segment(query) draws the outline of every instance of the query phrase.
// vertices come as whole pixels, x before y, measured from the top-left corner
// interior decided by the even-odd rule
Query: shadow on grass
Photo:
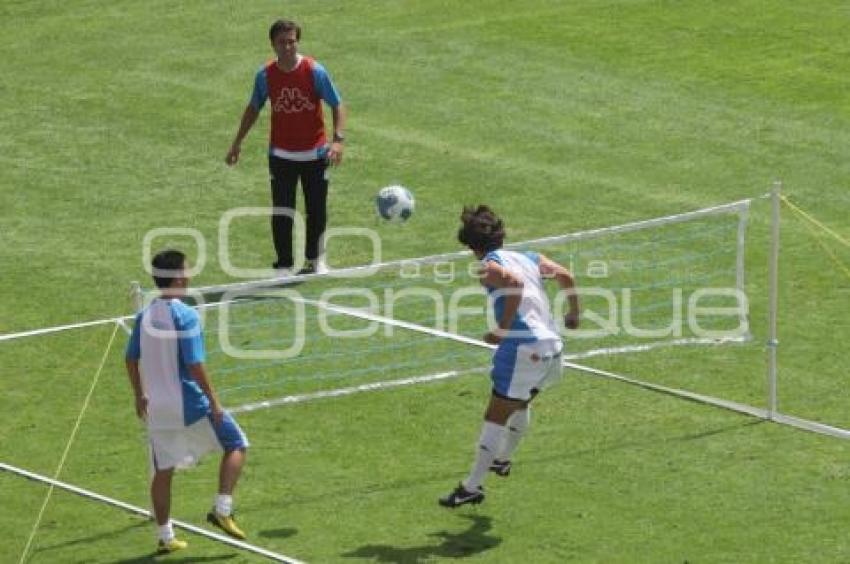
[[[164,562],[173,563],[211,562],[229,560],[236,557],[235,553],[211,556],[194,556],[187,554],[188,550],[168,555],[161,555],[154,552],[137,557],[112,561],[116,564],[135,564]],[[150,527],[150,520],[144,519],[132,524],[110,531],[78,538],[65,542],[38,548],[34,553],[41,553],[73,546],[94,543],[107,539],[118,537],[133,529],[141,527]]]
[[[297,529],[289,527],[283,527],[285,528],[272,529],[261,531],[257,534],[261,537],[266,538],[287,538],[295,535],[298,531]]]
[[[744,421],[722,426],[700,432],[669,436],[669,439],[658,438],[636,441],[632,440],[626,441],[603,443],[597,448],[587,448],[566,453],[560,453],[556,455],[538,456],[532,456],[527,458],[519,457],[520,464],[531,466],[550,463],[554,461],[562,460],[566,457],[571,459],[603,453],[645,447],[662,446],[667,443],[677,441],[694,441],[741,430],[768,423],[761,419],[748,419]]]
[[[286,504],[293,506],[306,505],[311,505],[317,502],[321,503],[333,498],[348,498],[380,493],[384,493],[420,487],[424,484],[433,483],[437,484],[456,483],[461,472],[454,472],[440,475],[431,475],[427,478],[407,478],[374,484],[365,484],[354,487],[325,491],[311,495],[302,495],[294,494],[286,498]],[[262,507],[281,504],[277,499],[258,505]],[[435,489],[434,500],[440,492]]]
[[[177,563],[184,564],[206,562],[213,562],[233,559],[238,555],[232,554],[212,556],[182,556],[178,553],[160,555],[152,552],[151,554],[134,558],[112,561],[116,564],[134,564],[157,563]]]
[[[224,301],[231,302],[233,306],[246,305],[256,302],[262,302],[281,299],[286,296],[275,295],[274,290],[293,288],[303,284],[305,280],[301,279],[293,280],[282,280],[274,281],[270,280],[251,289],[244,289],[232,288],[231,290],[215,291],[211,291],[204,294],[204,304],[219,303]],[[194,306],[198,305],[198,301],[196,297],[189,295],[181,300],[189,305]]]
[[[83,544],[89,544],[119,536],[131,530],[136,528],[149,526],[149,520],[140,520],[140,521],[120,528],[105,532],[78,538],[64,542],[45,546],[39,546],[33,553],[41,553]]]
[[[697,440],[745,428],[765,424],[769,422],[762,419],[753,419],[742,423],[721,427],[703,432],[685,435],[677,438],[681,441],[688,441]]]
[[[503,540],[499,537],[493,536],[488,534],[492,527],[492,520],[489,516],[466,515],[462,517],[473,522],[468,529],[458,533],[453,533],[443,530],[428,535],[442,540],[437,544],[430,543],[422,546],[406,547],[399,547],[388,545],[365,545],[353,551],[341,555],[351,558],[370,558],[377,562],[398,563],[414,563],[424,562],[436,557],[449,558],[460,558],[469,557],[497,547]]]
[[[551,455],[522,457],[518,456],[519,464],[529,466],[544,465],[558,461],[596,455],[602,452],[613,452],[648,446],[657,446],[667,441],[694,441],[745,429],[767,423],[760,419],[747,419],[747,420],[695,433],[669,436],[665,441],[654,439],[639,441],[634,440],[602,443],[596,448],[589,448]],[[427,484],[439,484],[457,482],[462,470],[449,473],[430,472],[427,476],[410,477],[377,484],[364,484],[349,488],[343,488],[311,495],[292,495],[285,500],[288,505],[309,505],[319,502],[323,502],[331,498],[345,498],[417,488]],[[280,503],[277,499],[258,504],[262,507]],[[434,499],[439,492],[435,489]]]

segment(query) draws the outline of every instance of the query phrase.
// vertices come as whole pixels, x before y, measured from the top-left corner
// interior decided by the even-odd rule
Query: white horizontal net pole
[[[776,412],[771,413],[773,423],[774,422],[787,425],[804,430],[843,439],[850,439],[850,430],[796,417],[791,416]]]
[[[252,290],[266,288],[284,283],[294,283],[315,278],[356,276],[370,270],[377,270],[411,264],[429,265],[471,256],[470,251],[461,251],[409,259],[405,259],[333,270],[328,273],[298,275],[284,278],[276,277],[261,280],[194,288],[195,293],[208,294],[241,291],[248,292]],[[540,238],[507,244],[505,248],[521,248],[531,245],[544,245],[595,238],[605,235],[624,233],[663,225],[683,222],[711,215],[730,213],[748,208],[752,200],[745,199],[738,201],[688,212],[624,224],[617,226],[589,230],[563,235]],[[135,316],[129,315],[37,329],[5,334],[0,334],[0,342],[15,339],[43,335],[63,331],[131,320]]]
[[[768,410],[754,406],[648,382],[631,377],[570,362],[565,359],[563,365],[578,371],[615,380],[658,392],[714,406],[801,429],[846,439],[850,437],[850,431],[799,418],[774,413],[772,419],[768,419]],[[318,301],[305,299],[303,302],[339,313],[359,317],[363,319],[385,323],[411,330],[426,333],[485,348],[495,349],[495,345],[491,345],[479,340],[438,330],[408,322],[404,322],[355,309],[332,305]],[[738,341],[746,340],[745,336]]]
[[[588,230],[557,236],[546,237],[505,245],[509,248],[526,246],[579,241],[596,238],[606,235],[621,234],[665,225],[669,225],[693,220],[712,215],[718,215],[732,213],[738,213],[749,208],[752,199],[745,199],[739,201],[688,212],[647,220],[633,222],[616,226]]]
[[[96,501],[122,509],[128,512],[148,518],[153,518],[149,511],[125,502],[64,482],[57,480],[1,462],[0,463],[0,470],[53,486],[88,499]],[[172,519],[173,525],[182,529],[234,547],[260,555],[275,561],[293,564],[302,564],[299,560],[217,533],[202,528],[182,521]]]
[[[0,335],[0,342],[4,341],[50,334],[69,330],[110,324],[133,319],[133,315],[115,318],[107,318],[85,322],[56,326]]]
[[[393,326],[441,337],[463,343],[493,349],[497,346],[488,344],[480,340],[414,323],[387,317],[371,313],[360,309],[343,306],[335,305],[326,302],[303,298],[288,297],[292,300],[315,306],[333,312],[347,315],[370,321],[374,321]]]
[[[592,239],[607,235],[619,234],[666,225],[684,222],[708,216],[733,213],[748,209],[752,200],[746,199],[738,201],[688,212],[647,220],[638,221],[611,227],[600,228],[556,236],[551,236],[506,244],[505,248],[521,248],[533,245],[546,245]],[[198,293],[205,294],[225,293],[235,291],[250,291],[284,283],[294,283],[311,279],[328,277],[337,278],[355,277],[371,270],[380,270],[414,264],[421,265],[435,264],[471,256],[471,251],[459,251],[409,259],[403,259],[373,264],[332,270],[328,273],[299,275],[283,277],[277,277],[256,281],[201,287],[193,290]]]

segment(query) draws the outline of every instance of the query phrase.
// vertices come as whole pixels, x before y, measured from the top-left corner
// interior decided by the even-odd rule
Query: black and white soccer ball
[[[382,188],[378,193],[376,199],[376,207],[378,215],[383,219],[395,221],[405,221],[411,217],[415,206],[415,201],[412,192],[406,188],[400,185],[393,185]]]

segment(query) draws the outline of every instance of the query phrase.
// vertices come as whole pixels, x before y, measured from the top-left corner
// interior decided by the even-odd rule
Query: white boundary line
[[[850,430],[800,418],[777,413],[770,414],[767,409],[754,407],[750,405],[717,398],[710,396],[650,383],[626,376],[564,361],[564,366],[594,375],[612,379],[658,392],[683,398],[690,400],[715,406],[734,411],[762,419],[808,431],[845,439],[850,439]]]
[[[630,345],[615,347],[588,350],[588,351],[567,354],[563,355],[566,360],[573,360],[615,354],[635,352],[643,352],[665,347],[688,345],[712,345],[716,346],[726,344],[750,342],[752,338],[749,334],[744,336],[717,338],[684,338],[665,341],[658,341],[640,345]]]
[[[57,480],[7,464],[0,461],[0,469],[36,481],[48,484],[89,499],[93,499],[141,516],[152,518],[151,512],[122,501],[112,498]],[[173,525],[185,530],[240,549],[260,555],[275,561],[293,564],[303,564],[303,562],[248,543],[225,536],[182,521],[172,519]]]
[[[523,248],[530,245],[551,244],[593,238],[603,235],[624,233],[666,224],[678,223],[704,216],[746,210],[752,202],[751,198],[692,211],[609,227],[592,229],[558,236],[551,236],[507,244],[506,248]],[[325,274],[308,274],[282,278],[276,277],[263,280],[202,287],[194,289],[193,293],[222,293],[232,291],[248,291],[286,283],[294,283],[315,278],[356,276],[364,271],[413,264],[427,265],[472,255],[468,250],[416,258],[398,260],[333,270]],[[69,330],[118,322],[133,319],[133,315],[110,318],[4,334],[0,334],[0,342],[26,337],[42,335]]]
[[[568,355],[563,362],[565,367],[592,375],[610,379],[646,389],[698,402],[801,429],[843,439],[850,439],[850,430],[800,418],[776,413],[771,416],[766,409],[661,385],[567,361]],[[233,412],[238,413],[331,397],[345,396],[357,393],[403,386],[452,378],[483,369],[457,371],[378,382],[345,388],[289,396],[245,405],[232,409]],[[304,300],[302,302],[338,313],[343,313],[371,321],[378,321],[411,330],[448,338],[460,342],[485,348],[493,349],[496,345],[491,345],[479,340],[415,324],[340,306],[335,306],[313,300]],[[748,340],[744,337],[730,341],[737,342]],[[649,350],[649,346],[641,350]]]
[[[394,380],[375,382],[355,386],[287,396],[276,399],[246,404],[228,410],[232,413],[243,413],[278,406],[305,402],[320,399],[345,396],[358,393],[398,387],[415,384],[432,382],[454,378],[467,373],[486,370],[484,367],[464,370],[443,372],[429,375],[405,378]]]

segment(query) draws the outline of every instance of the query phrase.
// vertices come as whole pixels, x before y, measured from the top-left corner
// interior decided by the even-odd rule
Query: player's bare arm
[[[343,154],[345,137],[344,136],[346,120],[346,111],[344,106],[341,102],[338,106],[331,108],[333,127],[333,136],[328,155],[329,160],[333,165],[337,165],[341,163]]]
[[[141,381],[141,376],[139,368],[139,361],[127,359],[126,362],[128,376],[134,393],[136,414],[139,418],[144,419],[147,414],[147,406],[148,400],[143,391]]]
[[[508,332],[513,323],[522,298],[523,282],[512,273],[494,261],[488,261],[484,266],[481,273],[481,284],[494,288],[505,298],[505,304],[502,317],[498,321],[498,326],[496,330],[485,334],[484,341],[490,344],[498,344]]]
[[[256,121],[259,115],[259,111],[255,109],[252,105],[248,104],[245,109],[242,116],[239,128],[232,144],[225,158],[225,163],[231,166],[237,163],[241,150],[241,143]]]
[[[567,295],[569,306],[569,310],[565,315],[564,321],[565,325],[568,329],[577,329],[579,325],[580,311],[580,307],[574,276],[565,268],[561,265],[542,255],[539,255],[539,270],[542,277],[546,279],[554,278]]]

